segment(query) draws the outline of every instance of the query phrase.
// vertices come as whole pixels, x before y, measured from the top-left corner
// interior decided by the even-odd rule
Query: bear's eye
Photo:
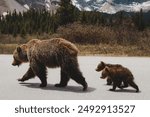
[[[13,57],[16,62],[19,62],[19,60],[18,60],[14,57]]]

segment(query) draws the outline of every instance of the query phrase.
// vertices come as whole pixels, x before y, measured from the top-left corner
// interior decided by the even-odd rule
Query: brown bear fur
[[[27,43],[20,46],[16,48],[13,54],[14,61],[13,61],[12,65],[16,66],[17,65],[19,66],[21,63],[28,62],[30,66],[28,70],[20,80],[19,78],[19,81],[23,81],[27,80],[36,76],[38,76],[41,81],[41,83],[40,87],[45,87],[47,84],[47,68],[45,67],[53,68],[57,67],[61,67],[61,78],[60,83],[55,85],[57,87],[63,87],[67,86],[67,84],[70,78],[71,78],[83,86],[83,90],[86,90],[87,88],[87,84],[79,68],[78,62],[77,58],[78,50],[76,46],[70,42],[64,39],[60,38],[52,38],[54,39],[44,40],[32,39]]]
[[[119,67],[123,67],[121,65],[117,64],[110,64],[104,63],[102,60],[97,66],[96,71],[99,72],[101,71],[106,67],[114,68]],[[111,85],[112,83],[112,81],[110,77],[107,77],[107,85]]]
[[[109,67],[107,67],[102,71],[102,75],[101,78],[104,79],[109,76],[112,80],[113,84],[113,88],[109,90],[114,91],[115,91],[116,87],[121,88],[129,87],[128,86],[128,84],[137,90],[135,91],[138,92],[139,92],[139,89],[137,85],[135,84],[133,75],[132,74],[130,70],[122,66],[122,67],[113,68]],[[123,86],[121,86],[121,82],[125,82],[126,84]]]

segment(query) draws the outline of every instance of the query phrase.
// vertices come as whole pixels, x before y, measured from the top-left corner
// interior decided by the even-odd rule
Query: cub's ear
[[[21,49],[21,47],[17,47],[17,51],[19,54],[22,50]]]
[[[105,72],[106,70],[109,74],[109,67],[105,67]]]
[[[105,65],[106,64],[102,61],[101,60],[101,65]]]

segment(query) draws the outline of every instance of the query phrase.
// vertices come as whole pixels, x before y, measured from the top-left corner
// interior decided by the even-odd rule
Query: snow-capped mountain
[[[93,11],[93,10],[102,12],[110,14],[113,14],[119,11],[133,12],[137,12],[141,10],[142,9],[146,12],[150,10],[150,0],[71,0],[73,5],[80,9],[80,10]],[[61,1],[59,0],[15,0],[17,1],[21,4],[27,9],[34,8],[45,8],[50,11],[56,11],[57,7],[58,9],[58,3]]]
[[[150,0],[71,0],[72,4],[81,10],[92,11],[98,11],[110,14],[113,14],[119,11],[133,12],[137,12],[141,10],[141,9],[145,12],[146,12],[150,10]],[[56,12],[57,8],[59,7],[58,2],[59,4],[60,0],[1,0],[0,5],[0,15],[2,12],[13,11],[15,8],[17,12],[21,12],[26,11],[32,8],[39,9],[43,9],[43,8],[51,12]],[[6,4],[5,6],[2,4]]]
[[[32,8],[39,9],[45,9],[52,12],[55,12],[58,7],[58,2],[59,4],[60,0],[15,0],[18,2],[28,10]]]
[[[141,10],[141,9],[146,12],[150,10],[150,0],[72,0],[73,5],[74,5],[80,9],[81,10],[86,10],[90,11],[94,10],[106,13],[113,14],[119,11],[123,11],[121,10],[128,12],[137,12]]]

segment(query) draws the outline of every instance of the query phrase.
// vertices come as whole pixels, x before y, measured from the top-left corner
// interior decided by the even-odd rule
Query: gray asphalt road
[[[28,10],[24,8],[24,7],[14,0],[3,0],[7,3],[6,4],[10,10],[11,11],[13,12],[15,8],[17,12],[21,12],[26,11]]]
[[[39,88],[40,81],[37,77],[34,79],[29,80],[23,83],[20,83],[16,80],[21,77],[22,77],[28,68],[28,64],[24,64],[19,67],[20,68],[12,66],[11,65],[12,59],[12,55],[0,55],[0,99],[22,99],[20,100],[29,99],[38,99],[40,100],[45,99],[49,100],[54,99],[68,100],[73,99],[88,100],[86,99],[93,100],[102,100],[106,99],[115,100],[146,100],[150,99],[150,58],[138,57],[114,57],[92,56],[94,57],[88,56],[80,56],[79,59],[80,68],[87,80],[89,87],[87,92],[82,92],[82,87],[71,79],[69,83],[67,88],[58,88],[54,87],[54,84],[59,82],[60,78],[60,69],[48,69],[48,86],[45,88]],[[106,81],[99,78],[100,77],[100,73],[96,72],[95,69],[97,65],[100,61],[104,61],[110,63],[118,63],[123,65],[127,67],[131,70],[135,77],[135,81],[138,85],[140,89],[140,93],[135,93],[135,91],[133,88],[129,87],[127,89],[121,90],[117,89],[117,92],[112,92],[108,90],[112,87],[105,85]]]

